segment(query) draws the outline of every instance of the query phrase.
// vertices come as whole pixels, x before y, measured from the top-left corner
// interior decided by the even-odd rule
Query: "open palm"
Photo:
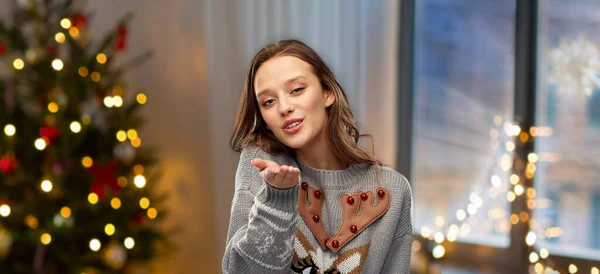
[[[279,189],[284,189],[293,187],[298,184],[300,172],[298,168],[293,167],[284,165],[280,166],[276,163],[272,161],[256,158],[250,163],[259,169],[258,170],[263,179],[272,186]]]

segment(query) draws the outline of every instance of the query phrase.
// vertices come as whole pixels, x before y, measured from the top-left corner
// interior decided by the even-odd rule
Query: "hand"
[[[285,166],[287,165],[280,166],[276,163],[272,161],[256,158],[251,161],[251,164],[258,168],[259,173],[264,180],[272,186],[276,188],[281,189],[291,188],[298,184],[300,171],[299,169],[291,166]]]

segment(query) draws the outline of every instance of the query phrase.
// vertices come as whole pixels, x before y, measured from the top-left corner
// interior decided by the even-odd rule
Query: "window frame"
[[[514,118],[523,130],[535,126],[536,98],[539,80],[538,68],[539,54],[538,32],[540,4],[540,0],[514,0],[516,4],[515,18],[514,107]],[[397,120],[396,124],[397,132],[396,169],[410,179],[412,179],[411,164],[414,160],[412,144],[414,133],[413,121],[414,115],[413,107],[415,88],[415,62],[416,0],[402,0],[399,5],[399,15],[398,72]],[[428,249],[428,240],[416,234],[415,239],[421,243],[422,250],[426,250],[429,264],[436,263],[492,273],[528,273],[530,265],[529,254],[535,250],[524,242],[529,229],[529,222],[520,222],[512,226],[510,233],[510,244],[508,248],[502,248],[456,241],[443,243],[447,253],[440,259],[434,259]],[[551,254],[542,262],[561,272],[568,273],[569,264],[575,264],[583,271],[600,265],[600,261],[581,258]],[[534,151],[535,137],[526,143],[516,142],[515,155],[512,166],[525,166],[520,159],[527,159],[527,155]],[[525,212],[532,217],[532,210],[528,208],[526,195],[520,195],[510,204],[511,214]],[[527,179],[523,170],[513,170],[513,173],[521,174],[525,188],[534,186],[534,179]]]

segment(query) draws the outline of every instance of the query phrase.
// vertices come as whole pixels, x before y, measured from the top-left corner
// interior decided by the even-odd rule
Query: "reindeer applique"
[[[390,205],[390,198],[389,191],[382,187],[377,188],[377,204],[373,204],[375,196],[371,191],[364,192],[360,191],[353,195],[342,194],[341,202],[343,215],[341,227],[333,237],[329,237],[321,220],[321,211],[323,204],[323,192],[310,187],[307,183],[303,182],[299,191],[298,208],[301,216],[319,243],[320,247],[313,247],[303,233],[297,228],[294,246],[294,257],[292,263],[292,270],[297,273],[336,273],[360,273],[368,253],[369,243],[346,251],[340,254],[337,253],[340,249],[388,210]]]

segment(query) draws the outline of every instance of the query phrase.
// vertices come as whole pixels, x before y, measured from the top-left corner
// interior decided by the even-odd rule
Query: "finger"
[[[285,165],[284,165],[279,168],[279,172],[281,175],[280,179],[281,179],[282,182],[286,182],[285,181],[288,175],[289,171],[289,167]]]
[[[258,171],[263,171],[268,165],[267,161],[263,160],[259,158],[256,158],[251,160],[251,164],[258,168],[260,170]]]
[[[291,170],[286,177],[286,184],[291,185],[298,182],[299,176],[299,170],[295,168],[291,167],[290,166],[290,170]]]

